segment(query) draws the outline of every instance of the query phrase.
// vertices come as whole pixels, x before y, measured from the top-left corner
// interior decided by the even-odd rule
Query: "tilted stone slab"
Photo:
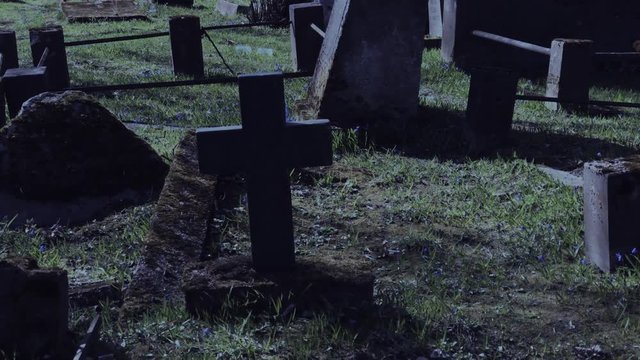
[[[404,130],[404,122],[418,113],[421,56],[424,46],[424,34],[427,21],[427,0],[399,0],[395,1],[373,0],[335,0],[317,65],[310,87],[307,108],[310,116],[330,119],[336,126],[347,127],[366,125],[376,134],[386,138],[400,137]]]
[[[157,204],[155,214],[151,220],[150,231],[146,239],[141,261],[134,273],[133,279],[125,293],[123,313],[129,315],[138,315],[149,309],[149,305],[158,304],[164,301],[182,301],[182,294],[180,290],[181,276],[187,263],[200,260],[207,235],[208,220],[214,206],[217,177],[199,174],[195,133],[189,133],[181,142],[177,150],[163,189]]]

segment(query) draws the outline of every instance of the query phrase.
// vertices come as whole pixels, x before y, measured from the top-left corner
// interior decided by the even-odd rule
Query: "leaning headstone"
[[[168,167],[163,160],[147,143],[125,127],[117,118],[93,98],[83,93],[70,91],[62,93],[44,93],[31,99],[24,104],[19,115],[0,131],[0,217],[16,218],[13,224],[20,224],[31,218],[39,225],[66,224],[81,223],[106,216],[127,206],[146,203],[157,198],[163,183]]]
[[[70,358],[73,349],[69,347],[70,341],[68,334],[68,283],[66,271],[57,269],[39,269],[35,260],[30,258],[9,258],[0,261],[0,319],[0,359],[4,353],[9,358],[21,359]]]
[[[427,21],[427,3],[423,0],[336,0],[334,4],[317,65],[311,82],[306,106],[310,116],[328,118],[336,125],[342,127],[366,126],[371,134],[379,143],[400,141],[404,136],[406,121],[417,114],[421,63],[424,46],[424,32]]]
[[[200,174],[198,168],[198,157],[195,133],[191,132],[187,134],[178,146],[164,187],[156,205],[155,212],[151,221],[149,233],[145,239],[141,260],[134,271],[133,278],[125,292],[122,312],[125,316],[142,315],[151,305],[178,300],[183,296],[180,289],[182,273],[186,264],[200,260],[209,225],[208,221],[211,217],[211,212],[215,205],[214,189],[217,185],[217,178]]]
[[[609,272],[622,265],[627,264],[630,257],[640,255],[640,240],[637,229],[638,214],[640,214],[640,156],[634,156],[628,158],[605,161],[598,161],[585,164],[584,169],[584,215],[586,251],[590,261],[604,271]]]
[[[283,73],[252,74],[239,76],[239,85],[242,121],[242,126],[198,129],[197,133],[198,141],[198,155],[201,172],[205,174],[221,174],[246,173],[247,179],[251,243],[254,268],[260,272],[289,271],[295,267],[291,196],[289,174],[291,168],[328,165],[332,163],[332,142],[330,126],[328,120],[319,120],[300,122],[287,122],[285,111]]]

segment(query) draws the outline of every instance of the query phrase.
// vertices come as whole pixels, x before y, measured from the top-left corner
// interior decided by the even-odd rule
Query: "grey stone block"
[[[640,240],[636,227],[640,218],[640,155],[628,158],[608,161],[602,161],[587,163],[584,167],[584,218],[586,251],[590,261],[606,272],[612,271],[627,262],[627,257],[640,249]]]

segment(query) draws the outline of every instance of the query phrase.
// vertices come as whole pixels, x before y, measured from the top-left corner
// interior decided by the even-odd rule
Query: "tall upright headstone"
[[[312,116],[330,118],[335,125],[342,127],[367,126],[371,134],[379,143],[396,142],[404,136],[406,120],[416,115],[419,103],[420,69],[424,44],[424,32],[427,21],[427,0],[336,0],[334,4],[317,65],[310,87],[307,105]]]
[[[442,6],[442,0],[428,0],[428,10],[429,20],[428,18],[429,30],[428,35],[432,38],[442,38],[443,34]]]

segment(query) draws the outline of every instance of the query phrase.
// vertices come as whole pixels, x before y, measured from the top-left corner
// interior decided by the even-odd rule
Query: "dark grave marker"
[[[592,61],[593,53],[593,41],[587,40],[555,39],[552,43],[550,50],[550,58],[546,92],[546,97],[554,97],[563,100],[578,102],[587,102],[589,99],[589,91],[592,79],[593,65]],[[554,103],[546,103],[547,108],[554,110],[558,110],[561,108],[574,109],[585,106],[567,104],[563,105],[560,103],[552,102]]]
[[[47,91],[47,77],[48,67],[36,67],[34,68],[15,68],[7,70],[2,78],[2,84],[4,88],[10,118],[14,117],[18,114],[23,103],[30,98],[43,92]]]
[[[407,120],[417,115],[419,102],[420,70],[424,45],[425,25],[427,21],[427,1],[407,0],[388,1],[384,0],[336,0],[334,5],[309,91],[306,107],[310,116],[328,118],[336,125],[342,127],[367,126],[370,135],[379,144],[399,143],[404,138]]]
[[[200,19],[196,16],[176,16],[169,19],[170,33],[170,38],[174,71],[175,75],[185,75],[200,78],[204,77],[204,64],[202,42],[202,31],[200,25]]]
[[[283,77],[281,72],[239,76],[239,80],[242,126],[235,126],[198,129],[197,136],[200,171],[205,174],[228,174],[246,172],[247,180],[250,233],[254,269],[263,272],[290,271],[295,266],[294,246],[289,169],[299,167],[328,165],[332,163],[332,138],[328,120],[316,120],[301,122],[286,122]]]
[[[584,167],[584,207],[585,239],[586,251],[590,261],[606,272],[614,271],[618,266],[628,264],[629,256],[638,256],[640,249],[640,239],[638,235],[636,226],[640,212],[640,157],[636,156],[630,158],[586,163]]]
[[[0,318],[0,354],[17,354],[16,359],[69,358],[68,337],[68,283],[66,271],[57,269],[39,269],[35,260],[27,258],[0,259]]]
[[[18,57],[16,36],[15,31],[7,30],[0,30],[0,53],[3,57],[2,65],[0,67],[0,77],[8,69],[18,67]]]
[[[49,90],[61,90],[69,87],[70,83],[67,61],[63,30],[61,26],[52,26],[50,27],[31,29],[29,31],[33,65],[38,66],[45,50],[49,50],[44,64],[47,68],[48,73],[47,84]]]
[[[321,30],[325,30],[324,18],[322,5],[317,3],[305,3],[290,5],[289,9],[291,24],[290,22],[291,54],[294,67],[299,71],[313,71],[316,65],[320,51],[324,38],[311,27],[312,24],[316,26]]]
[[[70,23],[77,22],[114,21],[141,20],[148,20],[148,17],[143,14],[133,0],[86,0],[82,1],[61,1],[61,8]]]
[[[465,131],[473,151],[480,152],[492,149],[503,144],[506,140],[511,129],[514,110],[518,79],[518,74],[503,69],[483,68],[477,68],[472,71],[466,115]]]

